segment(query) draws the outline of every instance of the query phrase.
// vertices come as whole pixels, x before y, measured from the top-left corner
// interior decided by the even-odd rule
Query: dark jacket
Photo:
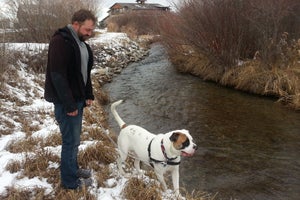
[[[80,101],[84,101],[88,99],[94,99],[93,91],[92,90],[91,77],[90,75],[93,63],[93,54],[90,46],[86,44],[89,54],[87,82],[85,86],[81,71],[81,59],[80,50],[77,43],[73,37],[70,31],[67,27],[58,30],[53,36],[51,40],[49,45],[48,56],[48,61],[46,73],[45,88],[44,96],[47,101],[55,103],[62,103],[65,107],[67,112],[72,112],[77,109],[76,102]]]

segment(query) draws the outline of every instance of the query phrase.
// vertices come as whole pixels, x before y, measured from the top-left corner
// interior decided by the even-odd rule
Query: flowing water
[[[300,113],[289,110],[276,103],[274,99],[259,97],[219,86],[213,83],[205,82],[193,76],[180,74],[174,70],[162,46],[153,44],[149,56],[142,61],[132,64],[123,70],[121,74],[115,77],[111,83],[105,85],[105,89],[109,92],[112,101],[122,99],[126,101],[118,107],[118,112],[126,123],[139,125],[154,133],[163,133],[177,129],[188,129],[199,147],[197,152],[192,158],[183,158],[180,167],[180,185],[191,191],[205,191],[216,195],[216,199],[246,199],[271,200],[282,199],[293,200],[300,199]],[[110,115],[110,123],[117,134],[119,129]]]

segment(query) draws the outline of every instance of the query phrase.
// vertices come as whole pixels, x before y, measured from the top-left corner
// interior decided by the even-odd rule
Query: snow
[[[53,133],[58,132],[59,129],[53,118],[50,115],[53,112],[53,104],[47,102],[41,98],[44,90],[41,86],[37,86],[34,80],[34,76],[27,73],[21,69],[27,66],[22,66],[18,73],[18,75],[24,82],[17,87],[13,87],[9,84],[5,84],[5,93],[18,98],[22,102],[27,102],[26,104],[18,107],[14,106],[12,102],[7,101],[4,99],[0,99],[1,107],[6,108],[4,110],[29,113],[34,111],[37,112],[40,110],[46,111],[49,115],[50,116],[43,117],[42,123],[36,120],[34,120],[30,123],[39,125],[39,130],[33,133],[31,137],[46,138]],[[2,121],[6,121],[15,125],[15,131],[8,135],[0,135],[0,194],[3,195],[7,192],[7,188],[14,186],[16,188],[24,188],[28,189],[35,188],[44,188],[47,194],[54,190],[53,185],[49,184],[46,179],[37,177],[30,178],[26,177],[19,179],[18,176],[20,172],[14,173],[10,173],[6,168],[7,164],[13,161],[20,161],[25,158],[25,154],[19,154],[11,153],[5,149],[10,142],[24,139],[26,134],[20,131],[21,124],[16,122],[1,109],[0,118],[1,123],[0,128],[1,133],[7,128],[2,123]],[[120,179],[113,178],[106,181],[107,188],[99,188],[92,190],[97,198],[103,200],[122,199],[120,195],[126,181],[125,177]],[[110,46],[115,45],[125,40],[129,40],[125,33],[103,33],[88,42],[108,44]],[[4,46],[10,51],[15,51],[24,52],[29,50],[30,54],[34,54],[48,47],[48,44],[22,43],[9,43]],[[54,147],[46,147],[45,149],[55,154],[60,156],[61,146]],[[83,149],[96,143],[92,141],[84,141],[79,148]],[[57,169],[60,165],[57,163],[49,163],[48,169],[53,168]],[[27,85],[27,91],[22,90],[22,85]]]

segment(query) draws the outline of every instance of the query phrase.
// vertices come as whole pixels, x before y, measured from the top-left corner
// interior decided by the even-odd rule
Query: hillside
[[[1,79],[0,103],[1,101],[0,118],[1,123],[0,148],[0,199],[77,199],[81,198],[88,199],[124,199],[123,194],[126,194],[126,185],[132,184],[142,185],[143,180],[148,184],[143,186],[156,191],[155,181],[147,176],[141,179],[124,178],[117,173],[115,164],[116,152],[114,144],[109,137],[115,138],[114,134],[110,133],[109,126],[106,121],[106,115],[102,105],[109,102],[108,96],[101,90],[101,86],[112,79],[113,75],[118,73],[131,62],[135,62],[147,54],[147,50],[131,40],[124,33],[100,33],[89,41],[95,53],[95,67],[92,72],[94,91],[96,98],[92,107],[85,109],[83,128],[79,157],[78,159],[81,166],[93,170],[94,185],[86,191],[81,192],[61,190],[60,186],[59,173],[59,165],[61,145],[59,129],[53,115],[53,105],[43,99],[44,73],[48,44],[6,44],[5,47],[13,61],[8,61],[9,65],[5,70]],[[155,191],[150,195],[149,199],[162,195]],[[164,195],[164,199],[169,199],[170,191]]]

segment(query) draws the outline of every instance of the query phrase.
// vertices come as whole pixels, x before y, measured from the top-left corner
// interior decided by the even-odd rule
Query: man
[[[92,87],[91,79],[90,75],[93,63],[93,55],[90,46],[84,41],[91,37],[96,23],[96,19],[93,13],[87,10],[82,9],[74,13],[71,23],[65,27],[58,30],[53,36],[49,44],[48,57],[48,63],[46,72],[45,91],[44,95],[46,100],[54,103],[54,108],[55,118],[58,123],[62,137],[61,163],[60,167],[61,177],[61,184],[64,189],[76,189],[92,185],[91,171],[84,169],[79,169],[77,161],[78,147],[80,143],[80,135],[82,128],[83,107],[91,105],[94,98]]]

